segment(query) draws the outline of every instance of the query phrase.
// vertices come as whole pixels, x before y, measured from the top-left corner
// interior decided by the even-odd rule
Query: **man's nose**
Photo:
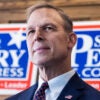
[[[44,37],[42,32],[40,28],[36,28],[36,31],[34,37],[34,41],[40,41],[44,40]]]

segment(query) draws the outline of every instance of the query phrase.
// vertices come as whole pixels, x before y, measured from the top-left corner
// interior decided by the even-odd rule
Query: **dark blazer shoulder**
[[[76,97],[80,100],[100,100],[100,92],[91,86],[89,85],[83,80],[79,77],[77,73],[76,72],[74,76],[73,76],[69,82],[70,83],[68,83],[71,88],[69,90],[73,88],[75,91],[78,91],[76,92],[80,94],[79,97]],[[75,93],[74,92],[74,94],[75,94]]]
[[[70,100],[100,100],[100,92],[95,89],[89,85],[80,78],[76,72],[65,86],[62,91],[58,98],[56,99],[59,100],[67,100],[69,99],[66,99],[70,97],[71,99]]]
[[[38,84],[37,82],[36,84],[21,92],[19,92],[19,93],[9,97],[6,99],[4,100],[32,100],[34,94],[37,88]]]

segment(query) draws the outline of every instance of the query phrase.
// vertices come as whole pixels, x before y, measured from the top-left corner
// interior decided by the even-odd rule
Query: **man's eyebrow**
[[[34,27],[33,26],[31,25],[26,28],[30,29]]]
[[[56,28],[56,25],[53,23],[46,23],[42,25],[40,25],[41,28],[46,26],[50,25]]]
[[[49,25],[53,26],[54,28],[58,27],[53,23],[48,23],[50,22],[39,25],[40,28],[45,27]],[[28,27],[27,25],[26,30],[30,30],[35,28],[35,27],[31,25],[29,26]]]
[[[28,26],[27,25],[26,30],[30,30],[35,28],[32,26]]]

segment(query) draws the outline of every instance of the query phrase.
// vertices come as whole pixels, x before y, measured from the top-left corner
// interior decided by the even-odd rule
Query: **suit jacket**
[[[80,78],[79,77],[76,72],[75,74],[66,85],[57,99],[58,100],[100,100],[100,92],[93,88],[87,84]],[[4,100],[33,100],[33,97],[36,90],[38,86],[38,83],[34,85],[28,89],[21,92],[17,94],[6,99]]]

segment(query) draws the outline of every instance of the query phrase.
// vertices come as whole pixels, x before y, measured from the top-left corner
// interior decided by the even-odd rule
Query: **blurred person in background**
[[[27,42],[29,54],[29,56],[34,65],[39,69],[39,78],[36,84],[35,84],[26,90],[23,91],[17,94],[6,99],[7,100],[100,100],[100,92],[90,86],[81,79],[78,75],[71,67],[71,53],[74,46],[77,40],[77,36],[76,35],[73,31],[73,25],[72,21],[62,10],[51,5],[46,3],[42,3],[44,4],[38,4],[34,5],[29,8],[28,7],[27,30]]]

